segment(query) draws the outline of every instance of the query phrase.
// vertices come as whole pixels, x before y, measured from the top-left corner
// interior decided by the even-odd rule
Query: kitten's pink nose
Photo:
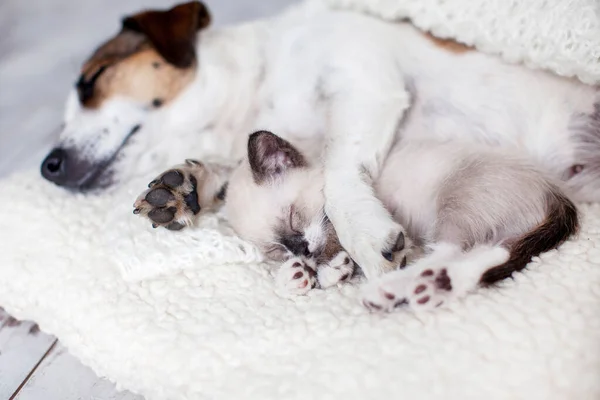
[[[311,255],[308,247],[308,243],[302,234],[293,234],[295,235],[290,235],[282,238],[280,242],[290,251],[297,256],[303,256],[307,257]]]

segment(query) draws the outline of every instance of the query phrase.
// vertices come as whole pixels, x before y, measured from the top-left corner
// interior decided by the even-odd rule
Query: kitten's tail
[[[578,213],[575,205],[557,188],[552,188],[546,199],[546,219],[539,225],[516,240],[510,247],[510,258],[504,264],[491,268],[482,275],[479,283],[485,286],[509,277],[516,271],[520,271],[525,268],[532,258],[542,253],[556,248],[579,230],[579,222]]]

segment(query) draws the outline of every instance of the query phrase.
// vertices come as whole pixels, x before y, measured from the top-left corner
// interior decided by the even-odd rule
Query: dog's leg
[[[509,258],[509,251],[502,246],[478,245],[465,253],[456,244],[442,243],[434,246],[429,254],[404,269],[400,269],[386,274],[375,280],[366,284],[363,288],[363,304],[372,311],[391,311],[405,306],[415,311],[420,311],[435,308],[447,303],[452,300],[461,298],[477,288],[484,273],[492,268],[505,263]]]
[[[393,269],[400,260],[393,261],[393,253],[399,251],[398,245],[403,245],[404,230],[391,216],[374,194],[373,181],[377,179],[399,127],[403,115],[409,105],[409,96],[400,73],[391,65],[377,64],[377,68],[363,68],[360,61],[352,60],[360,67],[351,71],[337,70],[329,75],[325,89],[328,109],[327,145],[325,163],[325,181],[326,213],[333,223],[342,245],[362,269],[368,279],[374,278],[387,270]]]
[[[232,167],[213,163],[205,163],[195,160],[186,160],[185,164],[176,166],[163,173],[148,185],[149,189],[143,192],[134,203],[134,213],[148,218],[152,221],[153,227],[163,226],[170,230],[178,230],[192,224],[201,211],[214,211],[222,204],[226,194],[227,184]]]

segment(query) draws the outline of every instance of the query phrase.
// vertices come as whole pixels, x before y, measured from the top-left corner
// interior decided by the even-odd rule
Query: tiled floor
[[[34,323],[18,321],[8,316],[5,312],[0,310],[0,399],[21,400],[118,400],[143,400],[143,398],[128,392],[117,392],[115,385],[105,379],[98,378],[95,374],[67,352],[57,339],[40,331]]]

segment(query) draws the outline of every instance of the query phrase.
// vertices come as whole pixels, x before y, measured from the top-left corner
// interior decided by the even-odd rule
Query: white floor
[[[19,400],[73,400],[77,399],[86,400],[143,400],[143,398],[128,392],[117,392],[114,384],[105,379],[98,378],[89,368],[84,366],[67,351],[56,338],[39,331],[34,323],[16,321],[0,310],[0,399]]]
[[[62,109],[65,96],[77,76],[79,65],[100,41],[119,30],[120,16],[147,7],[169,7],[175,0],[0,0],[0,178],[20,168],[37,168],[46,152],[51,148],[61,122]],[[112,383],[98,377],[88,368],[79,363],[55,338],[38,331],[34,323],[16,321],[0,310],[0,400],[106,400],[111,399],[130,400],[143,398],[129,393],[118,393]],[[212,12],[216,24],[221,25],[271,14],[296,0],[206,0],[206,4]]]

